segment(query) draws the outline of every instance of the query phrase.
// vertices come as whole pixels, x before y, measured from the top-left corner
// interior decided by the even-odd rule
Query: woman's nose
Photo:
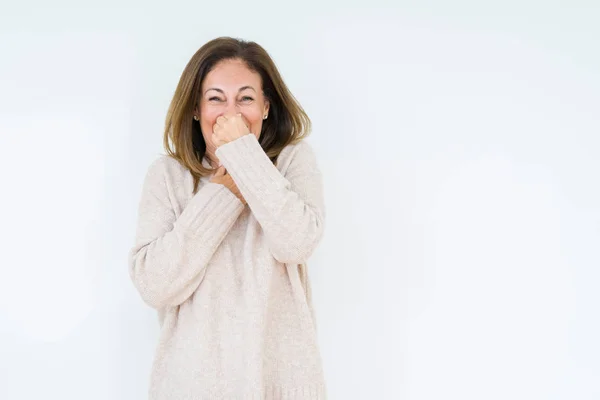
[[[237,104],[234,102],[229,102],[226,107],[225,111],[225,115],[230,116],[234,115],[239,112]]]

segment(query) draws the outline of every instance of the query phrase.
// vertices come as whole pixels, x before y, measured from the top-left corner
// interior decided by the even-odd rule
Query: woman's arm
[[[325,213],[323,196],[322,177],[313,151],[309,144],[303,141],[297,144],[292,151],[290,164],[283,176],[270,160],[253,134],[248,134],[218,147],[215,153],[234,180],[265,234],[273,257],[282,263],[299,264],[306,262],[317,246],[323,234]]]
[[[191,199],[181,214],[177,219],[171,206],[165,173],[165,158],[161,158],[151,165],[145,178],[139,207],[137,229],[135,243],[129,254],[129,273],[134,284],[144,301],[149,305],[157,309],[181,304],[196,290],[204,276],[206,266],[216,250],[244,208],[240,200],[224,186],[216,183],[206,182]]]

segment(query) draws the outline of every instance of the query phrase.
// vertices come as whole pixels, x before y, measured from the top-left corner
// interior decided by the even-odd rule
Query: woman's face
[[[201,128],[207,147],[207,152],[214,158],[215,148],[212,141],[213,126],[220,115],[232,116],[240,112],[250,131],[258,138],[261,132],[263,119],[268,113],[269,105],[263,94],[261,78],[259,74],[249,69],[244,62],[238,59],[220,61],[206,76],[202,84],[199,108],[196,112],[199,118]]]

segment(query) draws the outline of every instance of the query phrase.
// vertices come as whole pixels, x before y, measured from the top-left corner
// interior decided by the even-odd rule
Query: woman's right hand
[[[210,182],[224,185],[245,205],[247,204],[245,199],[240,192],[232,177],[227,172],[224,166],[220,166],[216,171],[213,176],[210,180]]]

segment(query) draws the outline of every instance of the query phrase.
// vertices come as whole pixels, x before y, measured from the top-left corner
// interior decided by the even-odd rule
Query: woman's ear
[[[264,111],[263,110],[263,115],[268,115],[270,107],[270,104],[268,100],[265,100]]]

